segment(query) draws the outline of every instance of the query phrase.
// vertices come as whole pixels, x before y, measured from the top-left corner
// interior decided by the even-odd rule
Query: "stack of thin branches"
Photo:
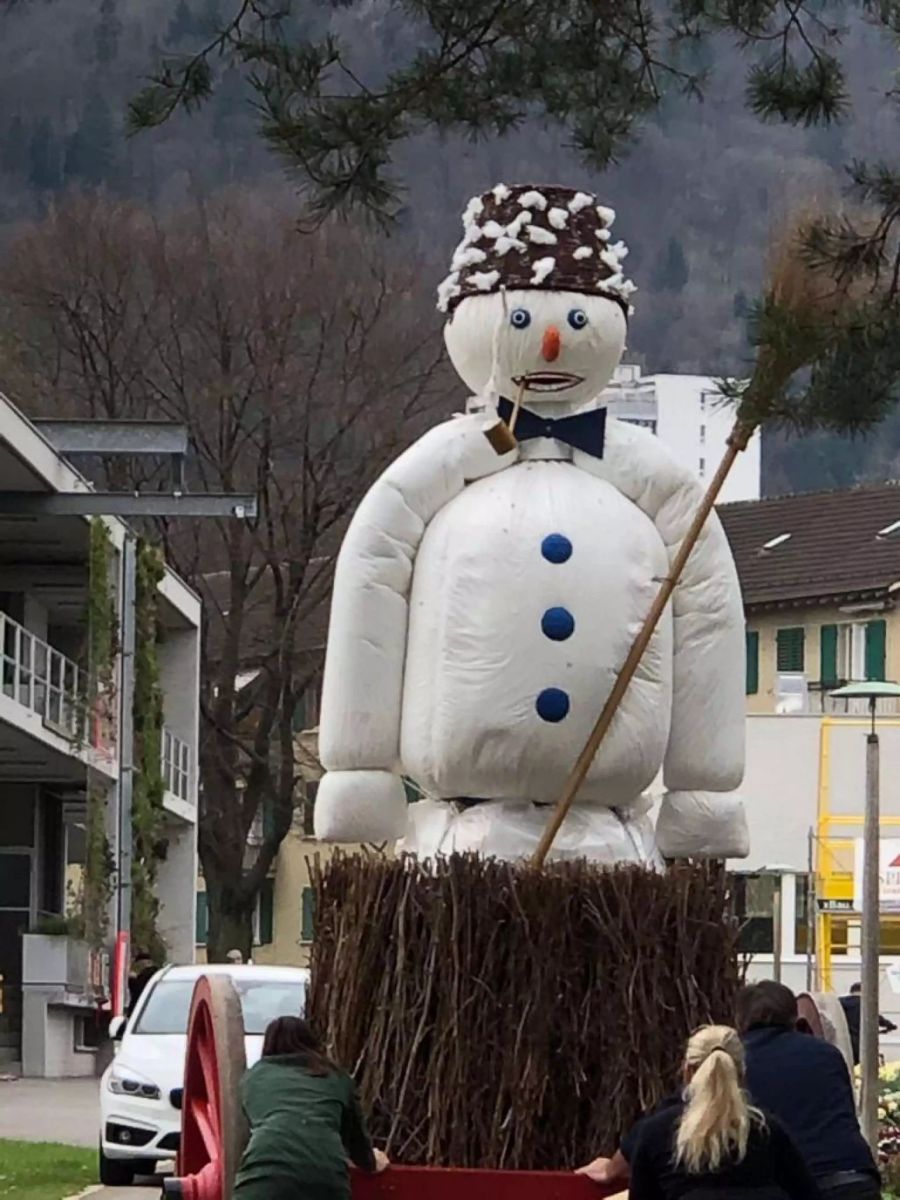
[[[312,869],[317,903],[309,1015],[335,1057],[356,1074],[374,1133],[397,1161],[421,1164],[521,1169],[569,1169],[613,1148],[631,1121],[675,1086],[685,1037],[702,1022],[730,1020],[740,969],[724,874],[715,866],[683,866],[662,874],[635,867],[603,869],[581,862],[553,863],[543,869],[458,855],[434,863],[340,855]]]

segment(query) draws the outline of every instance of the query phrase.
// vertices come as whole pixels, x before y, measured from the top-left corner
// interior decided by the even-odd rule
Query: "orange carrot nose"
[[[561,347],[561,339],[559,331],[556,327],[551,325],[546,328],[542,340],[542,356],[546,362],[553,362],[558,358]]]

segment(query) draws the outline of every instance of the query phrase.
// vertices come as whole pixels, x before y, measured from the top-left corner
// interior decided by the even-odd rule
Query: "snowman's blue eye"
[[[579,330],[585,327],[588,322],[587,314],[581,308],[574,308],[568,314],[568,322],[573,329]]]
[[[514,309],[510,316],[510,322],[513,327],[519,329],[523,329],[529,326],[531,322],[531,316],[528,310],[521,308]]]

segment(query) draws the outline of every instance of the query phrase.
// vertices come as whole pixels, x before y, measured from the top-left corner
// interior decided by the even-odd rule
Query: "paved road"
[[[98,1141],[99,1125],[99,1092],[97,1079],[90,1078],[61,1080],[23,1079],[0,1083],[0,1138],[34,1141],[51,1141],[86,1147],[95,1147]]]
[[[102,1188],[97,1191],[85,1194],[85,1200],[160,1200],[160,1185],[150,1187]]]

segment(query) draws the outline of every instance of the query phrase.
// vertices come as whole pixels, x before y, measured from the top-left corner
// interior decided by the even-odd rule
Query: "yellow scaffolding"
[[[823,717],[820,728],[820,749],[817,814],[813,860],[815,901],[854,903],[854,846],[856,838],[862,836],[863,813],[832,813],[831,808],[831,773],[832,731],[836,726],[869,730],[869,721],[865,719]],[[814,983],[817,988],[827,991],[833,990],[833,959],[836,943],[846,947],[848,925],[858,925],[859,916],[850,910],[844,913],[818,910],[816,916],[816,973]],[[896,830],[900,825],[900,816],[881,816],[881,828]],[[879,727],[900,726],[900,718],[879,719]],[[894,924],[899,918],[884,918]]]

